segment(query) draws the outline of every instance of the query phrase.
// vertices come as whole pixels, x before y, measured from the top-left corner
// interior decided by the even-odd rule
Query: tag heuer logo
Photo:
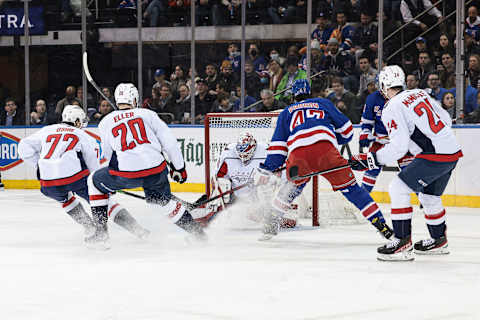
[[[9,169],[14,167],[23,162],[18,155],[18,144],[20,139],[8,133],[0,131],[0,171],[5,171]]]

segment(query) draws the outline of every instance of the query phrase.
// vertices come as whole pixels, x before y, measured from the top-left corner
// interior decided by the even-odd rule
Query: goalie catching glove
[[[182,169],[176,169],[172,163],[169,163],[170,171],[170,175],[173,180],[178,183],[183,184],[187,179],[187,173],[185,169],[185,163]]]
[[[377,169],[381,166],[378,162],[376,156],[377,155],[373,152],[368,152],[370,153],[363,153],[356,155],[352,155],[349,161],[349,164],[353,170],[360,171],[364,171],[368,170]]]

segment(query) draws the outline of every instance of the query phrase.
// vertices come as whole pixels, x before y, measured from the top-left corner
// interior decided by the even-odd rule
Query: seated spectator
[[[445,93],[442,98],[441,103],[442,108],[446,110],[449,114],[452,119],[455,119],[456,117],[455,95],[451,92],[445,92]]]
[[[33,125],[44,125],[48,124],[47,108],[45,100],[41,99],[38,99],[35,104],[35,111],[32,111],[30,115],[30,123]]]
[[[191,100],[190,91],[188,87],[184,84],[181,84],[178,89],[179,97],[176,101],[175,108],[180,116],[180,120],[179,123],[190,123],[191,121],[190,115],[191,113]]]
[[[167,2],[163,0],[150,0],[143,15],[145,19],[149,19],[147,26],[152,27],[165,27],[168,25],[167,6]]]
[[[154,76],[155,81],[156,81],[153,86],[155,88],[159,88],[159,90],[161,86],[166,84],[166,85],[170,86],[171,85],[170,82],[165,79],[165,70],[161,68],[160,68],[155,71]]]
[[[215,96],[208,94],[208,85],[206,79],[199,78],[201,79],[196,80],[197,88],[197,93],[195,97],[195,104],[196,112],[195,123],[201,123],[204,119],[206,113],[211,112],[213,103],[215,100]]]
[[[437,72],[432,72],[427,75],[426,87],[426,91],[439,102],[441,102],[443,96],[448,90],[444,88],[440,87],[440,78]]]
[[[328,42],[327,48],[327,52],[322,59],[322,70],[326,70],[333,75],[342,77],[345,84],[345,87],[353,92],[356,92],[358,87],[358,80],[355,74],[355,58],[347,52],[339,50],[339,43],[336,38],[331,38]]]
[[[359,123],[360,121],[362,111],[360,107],[356,96],[352,93],[344,88],[343,80],[339,77],[334,77],[331,84],[332,86],[333,92],[326,97],[335,104],[339,101],[343,102],[345,106],[342,111],[351,121],[353,123]]]
[[[261,55],[259,49],[257,45],[252,43],[249,47],[247,60],[251,60],[255,68],[255,71],[260,72],[266,69],[266,65],[267,65],[265,58]]]
[[[270,61],[275,60],[278,62],[279,66],[281,66],[285,63],[286,59],[285,57],[280,56],[279,51],[276,49],[275,49],[270,50],[269,58],[270,56]],[[268,66],[267,64],[267,68],[268,70]]]
[[[287,53],[286,58],[288,59],[290,57],[296,57],[294,58],[298,59],[300,58],[299,49],[296,45],[292,45],[287,48]]]
[[[455,87],[455,61],[451,53],[446,52],[442,54],[442,65],[440,69],[441,69],[440,76],[441,85],[446,89],[450,89]]]
[[[254,68],[253,62],[247,60],[245,63],[245,83],[246,91],[251,93],[254,98],[258,99],[260,95],[260,90],[262,90],[266,85],[262,84],[261,81],[260,77]]]
[[[425,52],[420,52],[418,58],[418,67],[417,69],[413,71],[413,73],[419,81],[419,87],[421,88],[425,88],[427,84],[427,77],[430,73],[434,71],[434,68],[431,62],[430,55],[427,51],[423,51]]]
[[[477,107],[473,112],[464,116],[464,123],[480,123],[480,108]],[[477,106],[480,105],[480,92],[477,92],[477,97],[476,95],[477,102]]]
[[[480,33],[480,18],[478,15],[478,10],[476,6],[472,5],[468,9],[467,13],[468,15],[465,21],[465,26],[466,30],[471,30],[475,36],[476,33]]]
[[[358,97],[359,104],[362,105],[365,103],[368,96],[369,95],[373,93],[377,90],[376,83],[376,77],[368,77],[366,81],[367,85],[365,90],[363,90]]]
[[[272,0],[270,6],[267,10],[269,16],[273,24],[286,24],[295,23],[296,19],[295,17],[296,13],[296,1],[284,0]]]
[[[472,54],[468,59],[468,67],[467,72],[470,83],[473,87],[480,88],[480,56],[477,54]]]
[[[323,53],[320,49],[320,45],[318,41],[316,40],[312,40],[311,43],[311,74],[314,74],[319,72],[322,71],[322,63]],[[307,47],[303,47],[299,52],[304,54],[301,58],[300,63],[301,67],[303,70],[307,70],[307,54],[306,56]]]
[[[25,125],[25,115],[22,108],[18,108],[16,101],[12,98],[7,98],[5,101],[4,111],[0,115],[0,125],[4,126],[8,126]]]
[[[269,85],[269,89],[274,92],[276,92],[276,89],[283,77],[283,70],[280,65],[280,64],[277,60],[273,59],[272,59],[268,65],[267,68],[270,76]]]
[[[374,80],[377,74],[377,70],[372,67],[370,63],[369,57],[365,55],[362,55],[359,59],[359,72],[360,70],[359,85],[358,96],[362,95],[367,88],[367,86],[369,82],[373,78]]]
[[[468,56],[474,54],[480,54],[480,45],[479,47],[480,32],[476,34],[476,38],[472,30],[467,30],[464,34],[464,51],[466,56]],[[454,55],[453,51],[449,53],[453,56]]]
[[[336,26],[331,35],[331,39],[335,38],[338,42],[342,50],[350,50],[352,46],[353,37],[354,33],[354,28],[351,24],[347,22],[347,18],[344,11],[336,11]]]
[[[217,95],[217,98],[214,104],[214,107],[213,112],[233,112],[233,108],[234,104],[230,101],[230,95],[223,92]]]
[[[116,15],[116,24],[123,27],[130,26],[134,27],[137,23],[136,13],[137,11],[136,4],[137,0],[121,0],[118,5]]]
[[[151,96],[144,99],[142,106],[143,108],[147,108],[152,110],[157,108],[159,104],[160,92],[159,88],[152,87],[151,94]]]
[[[94,106],[95,104],[95,100],[92,94],[87,91],[87,108],[90,106]],[[77,99],[80,103],[83,101],[83,88],[82,86],[78,86],[77,89],[76,93]]]
[[[233,73],[233,71],[232,66],[230,61],[224,60],[222,63],[220,70],[220,74],[218,78],[218,82],[223,84],[227,92],[235,91],[235,85],[239,82],[239,78],[237,74]]]
[[[209,94],[214,95],[218,94],[215,90],[218,82],[217,68],[215,64],[211,63],[210,63],[206,65],[205,70],[205,80],[207,81],[208,91],[209,89]]]
[[[418,86],[419,82],[417,76],[413,74],[408,74],[406,78],[406,84],[407,90],[419,89],[418,88]]]
[[[76,88],[73,86],[67,86],[65,94],[66,94],[64,98],[58,101],[55,109],[55,113],[57,121],[55,122],[61,122],[61,117],[63,110],[66,105],[71,105],[75,104],[75,102],[81,105],[81,101],[76,98]]]
[[[441,56],[444,52],[448,52],[452,54],[453,55],[455,51],[455,49],[450,41],[448,36],[446,33],[442,33],[439,38],[439,41],[437,46],[434,50],[435,54],[435,59],[434,64],[437,65],[441,64]]]
[[[373,60],[377,55],[378,45],[377,41],[378,35],[378,29],[377,25],[373,21],[372,16],[365,12],[362,12],[360,16],[360,25],[354,29],[352,37],[352,46],[351,50],[355,55],[358,62],[359,56],[367,56],[369,60],[373,61]]]
[[[198,0],[196,3],[196,10],[195,15],[196,26],[208,26],[212,25],[212,21],[213,17],[215,20],[218,15],[217,16],[217,12],[213,13],[213,6],[212,6],[214,2],[213,0]],[[213,25],[217,25],[219,21],[215,21]]]
[[[427,44],[427,40],[425,38],[421,37],[417,37],[416,41],[415,42],[415,47],[416,49],[414,53],[414,57],[418,59],[419,54],[423,52],[427,52],[431,58],[431,56],[432,52],[428,46]]]
[[[115,104],[115,99],[110,88],[106,87],[102,87],[104,88],[101,88],[102,92],[111,102]],[[102,99],[103,101],[103,97],[101,97],[97,104],[100,105],[101,101]]]
[[[317,25],[316,29],[312,32],[311,37],[311,39],[315,39],[319,41],[321,50],[324,50],[326,46],[328,41],[330,38],[333,31],[333,28],[330,27],[325,13],[323,12],[319,12],[315,21]]]
[[[152,110],[159,114],[159,117],[168,124],[172,123],[174,121],[179,121],[180,119],[179,111],[175,107],[175,101],[170,92],[170,88],[167,84],[163,84],[160,88],[158,102],[156,105],[152,105]]]
[[[307,76],[305,71],[298,68],[298,60],[294,57],[288,57],[286,64],[286,72],[281,81],[277,87],[275,93],[277,93],[276,98],[283,101],[284,103],[289,104],[291,103],[291,94],[292,96],[291,88],[295,80],[300,79],[306,79]],[[284,91],[282,94],[277,94],[281,92]]]
[[[472,112],[478,108],[477,99],[478,90],[474,88],[467,82],[467,78],[465,78],[465,101],[463,111],[463,116],[465,117],[469,116]],[[456,88],[453,88],[451,91],[454,95],[456,98]]]
[[[174,97],[178,97],[178,92],[179,86],[186,83],[186,79],[185,72],[184,68],[180,65],[176,65],[174,73],[172,73],[170,77],[170,81],[171,85],[170,86],[172,94]]]
[[[92,116],[88,117],[90,118],[89,123],[93,124],[97,124],[108,114],[113,111],[113,107],[109,104],[107,100],[101,100],[100,104],[98,108],[98,112],[95,112]]]
[[[233,107],[234,104],[239,98],[236,97],[236,93],[235,91],[229,92],[227,92],[224,84],[220,83],[217,84],[217,88],[216,90],[218,94],[223,94],[227,95],[230,103]],[[214,110],[218,110],[219,106],[218,107],[219,101],[218,99],[214,101],[212,108]]]
[[[234,112],[242,112],[246,111],[253,112],[257,110],[255,108],[249,109],[248,108],[250,105],[256,102],[256,99],[250,95],[251,94],[247,91],[245,92],[244,103],[244,107],[242,108],[240,104],[241,102],[241,98],[240,100],[241,94],[241,85],[238,84],[236,87],[236,94],[239,99],[234,102],[233,109]]]
[[[168,0],[168,20],[172,26],[176,27],[179,26],[185,26],[190,23],[190,0]]]
[[[229,54],[224,60],[226,60],[230,62],[232,66],[233,71],[236,73],[240,72],[241,68],[241,54],[237,45],[233,43],[229,44],[229,45],[227,50]]]
[[[285,108],[286,104],[279,100],[275,99],[274,95],[272,91],[268,89],[264,89],[260,92],[260,96],[262,101],[256,108],[256,112],[271,112],[277,110],[281,110]]]

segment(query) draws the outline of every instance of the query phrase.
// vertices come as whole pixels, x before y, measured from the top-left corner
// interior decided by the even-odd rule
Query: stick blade
[[[83,54],[82,61],[83,59],[83,66],[84,72],[86,76],[88,81],[91,82],[93,81],[93,79],[89,71],[88,64],[88,55],[86,51]]]

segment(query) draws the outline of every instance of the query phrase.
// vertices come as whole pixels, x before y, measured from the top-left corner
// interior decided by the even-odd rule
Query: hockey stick
[[[90,73],[88,66],[88,56],[86,50],[83,55],[83,68],[85,75],[87,79],[90,83],[101,96],[114,108],[112,109],[118,110],[118,107],[107,97],[105,95],[100,88],[96,83]]]
[[[175,195],[171,194],[171,199],[172,199],[181,203],[189,210],[192,210],[198,207],[196,204],[193,204],[177,197]],[[117,190],[116,192],[130,196],[136,198],[144,200],[146,199],[146,197],[138,194],[123,190]]]
[[[328,173],[336,171],[342,169],[346,168],[351,167],[351,163],[349,162],[348,164],[340,166],[335,167],[330,169],[319,171],[312,173],[300,176],[298,174],[298,167],[294,166],[289,169],[290,171],[290,178],[293,180],[298,180],[308,178],[310,177]]]

